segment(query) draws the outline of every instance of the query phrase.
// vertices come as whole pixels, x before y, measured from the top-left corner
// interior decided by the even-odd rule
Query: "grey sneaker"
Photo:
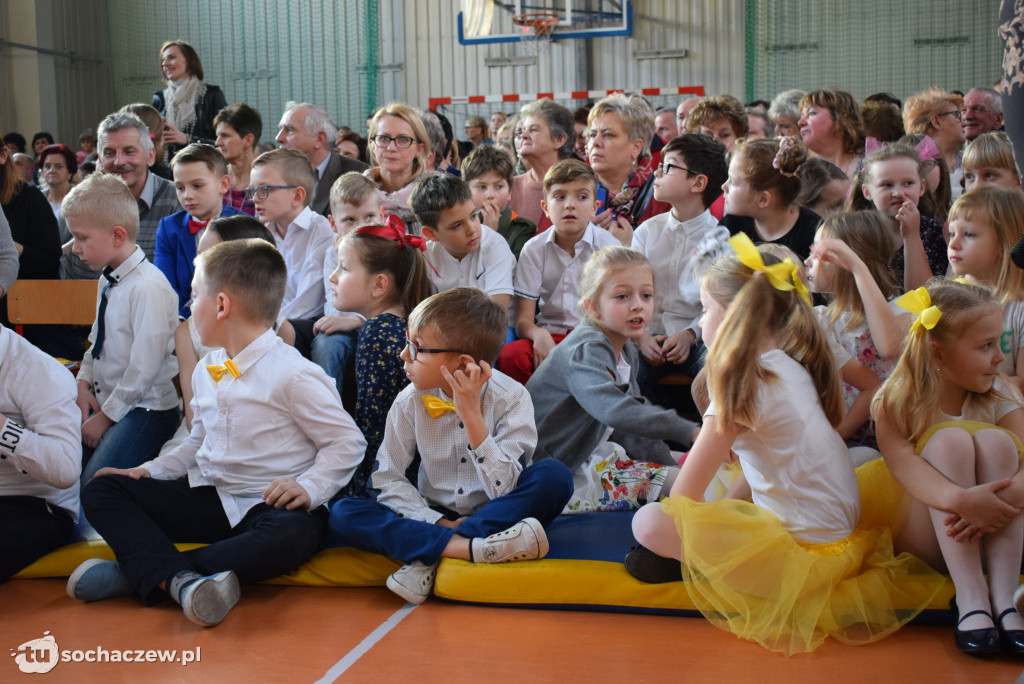
[[[544,528],[539,521],[531,517],[523,520],[507,529],[484,538],[474,538],[471,542],[474,561],[480,563],[498,563],[525,560],[534,560],[542,558],[548,553],[549,545]]]
[[[203,577],[186,586],[181,593],[181,603],[184,614],[189,620],[201,626],[215,626],[222,622],[240,599],[240,587],[238,579],[233,571],[224,571],[217,574]]]
[[[84,562],[77,567],[69,578],[66,589],[68,596],[87,602],[96,601],[130,595],[135,593],[134,586],[120,568],[117,562],[94,558]]]
[[[387,588],[410,603],[421,604],[429,597],[433,590],[438,564],[427,565],[419,561],[415,561],[402,567],[387,578],[386,584]]]

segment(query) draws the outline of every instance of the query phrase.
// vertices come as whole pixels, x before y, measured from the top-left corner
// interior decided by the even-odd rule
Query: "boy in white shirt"
[[[482,290],[507,312],[513,291],[513,282],[516,260],[506,241],[493,230],[484,229],[481,223],[481,211],[477,208],[468,185],[454,176],[442,173],[426,176],[417,183],[409,199],[409,204],[421,226],[422,235],[429,240],[426,251],[427,261],[434,266],[427,272],[438,293],[456,287],[475,287]]]
[[[47,553],[69,542],[79,511],[79,476],[81,472],[81,415],[76,405],[75,378],[58,362],[6,327],[0,327],[0,544],[4,551],[0,558],[0,583]]]
[[[342,407],[334,386],[321,369],[283,342],[273,331],[285,287],[286,269],[279,251],[260,239],[223,242],[198,256],[193,285],[192,319],[203,344],[217,349],[206,356],[193,372],[193,430],[180,447],[134,469],[104,469],[85,487],[82,498],[87,516],[118,557],[116,562],[93,559],[82,564],[68,580],[68,595],[89,602],[137,592],[149,605],[170,597],[181,605],[188,620],[209,627],[221,622],[240,597],[239,581],[258,582],[290,572],[317,552],[326,528],[328,500],[349,479],[362,458],[366,441]],[[174,542],[202,542],[210,545],[183,552],[176,550]]]
[[[130,468],[156,455],[163,443],[173,435],[179,420],[178,395],[171,381],[178,369],[173,353],[173,336],[178,320],[178,297],[161,271],[148,260],[135,242],[139,227],[138,206],[126,183],[114,174],[94,174],[73,188],[62,202],[62,213],[74,239],[73,251],[90,269],[103,271],[98,283],[98,312],[89,337],[92,346],[84,356],[77,379],[83,449],[83,484],[104,466]]]
[[[457,287],[426,298],[409,316],[409,342],[402,355],[411,384],[398,395],[388,415],[384,440],[378,452],[371,485],[380,491],[377,500],[347,498],[336,501],[331,512],[331,528],[349,545],[381,553],[407,564],[388,577],[387,587],[411,603],[422,603],[432,591],[436,566],[442,557],[489,563],[543,558],[549,549],[544,527],[558,516],[573,491],[571,472],[559,460],[549,459],[530,465],[537,439],[532,402],[525,388],[490,366],[505,340],[505,313],[478,288]],[[417,482],[414,486],[405,475],[417,452],[421,458]]]
[[[642,360],[637,379],[642,394],[653,401],[655,384],[670,372],[683,372],[695,377],[701,367],[702,346],[699,342],[699,321],[702,310],[699,295],[699,269],[728,249],[729,232],[711,214],[708,208],[721,193],[721,187],[728,175],[725,146],[712,136],[701,134],[684,134],[674,139],[662,149],[663,162],[655,170],[654,198],[671,204],[671,211],[652,217],[637,228],[632,240],[632,248],[644,254],[651,263],[655,276],[655,309],[646,333],[637,341]]]
[[[620,244],[609,232],[590,223],[598,206],[596,195],[597,178],[591,168],[582,162],[570,159],[558,162],[547,171],[543,181],[545,200],[540,204],[553,225],[550,229],[530,239],[522,249],[515,279],[517,318],[516,333],[520,339],[506,345],[498,358],[498,366],[503,372],[524,384],[555,345],[580,322],[577,306],[580,296],[579,285],[583,266],[590,255],[604,247]]]
[[[287,283],[280,317],[290,319],[307,319],[322,317],[327,294],[323,277],[324,254],[333,246],[334,233],[327,219],[313,211],[309,206],[314,184],[313,170],[307,157],[297,150],[276,149],[258,156],[253,163],[249,190],[256,209],[256,217],[270,229],[288,269]]]

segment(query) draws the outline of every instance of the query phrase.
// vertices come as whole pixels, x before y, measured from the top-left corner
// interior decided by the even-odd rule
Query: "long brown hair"
[[[5,147],[1,152],[6,155],[4,163],[0,165],[0,204],[8,204],[21,190],[24,181],[15,167],[10,151]],[[2,138],[2,129],[0,129],[0,138]]]

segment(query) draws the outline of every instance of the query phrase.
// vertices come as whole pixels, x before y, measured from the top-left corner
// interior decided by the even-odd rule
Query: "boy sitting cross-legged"
[[[330,527],[349,545],[381,553],[407,564],[388,577],[387,587],[411,603],[422,603],[432,591],[436,567],[442,557],[489,563],[542,558],[549,548],[544,529],[561,511],[573,491],[571,472],[558,460],[549,459],[530,465],[537,438],[531,398],[522,386],[491,367],[505,338],[505,312],[479,289],[459,287],[442,292],[423,301],[409,316],[409,342],[402,355],[411,384],[398,395],[389,413],[371,483],[380,492],[376,501],[350,498],[337,501],[331,511]],[[407,480],[406,471],[418,451],[421,458],[417,486]]]
[[[114,551],[118,561],[88,560],[71,575],[67,589],[70,596],[89,602],[137,592],[150,605],[170,597],[182,606],[187,619],[208,627],[221,622],[240,597],[239,581],[256,582],[286,574],[310,558],[320,546],[327,524],[326,502],[350,479],[365,450],[365,439],[342,408],[334,385],[321,369],[280,340],[271,328],[279,313],[287,276],[281,253],[261,239],[245,239],[218,244],[198,256],[193,284],[192,318],[203,345],[219,348],[203,358],[193,373],[193,426],[189,437],[175,450],[132,469],[103,469],[84,489],[82,501],[89,520]],[[197,542],[209,545],[180,553],[174,542]]]

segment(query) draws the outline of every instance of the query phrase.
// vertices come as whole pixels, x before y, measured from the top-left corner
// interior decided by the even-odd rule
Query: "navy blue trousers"
[[[330,526],[344,544],[381,554],[406,563],[418,560],[428,564],[436,563],[454,534],[469,538],[484,537],[503,530],[528,517],[534,517],[546,526],[558,516],[572,495],[573,484],[571,471],[557,459],[544,459],[525,468],[520,474],[516,487],[509,493],[489,501],[454,529],[440,525],[404,518],[386,506],[373,500],[349,498],[339,500],[333,504],[330,515]]]
[[[74,524],[71,514],[57,506],[49,504],[44,498],[29,496],[0,496],[0,544],[4,550],[0,557],[0,582],[15,574],[46,554],[68,543],[74,528]]]

